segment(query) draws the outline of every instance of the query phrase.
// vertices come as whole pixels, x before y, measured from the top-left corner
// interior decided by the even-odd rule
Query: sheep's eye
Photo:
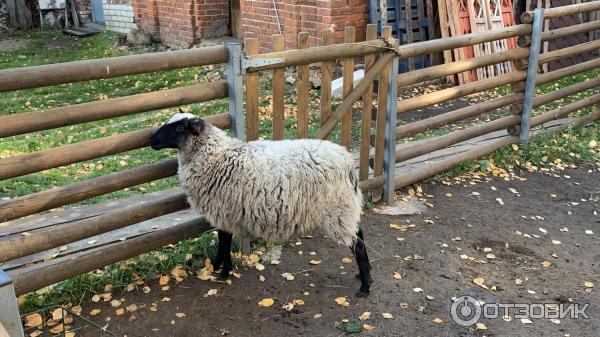
[[[178,125],[176,128],[176,132],[183,132],[185,128],[184,127],[183,125]]]

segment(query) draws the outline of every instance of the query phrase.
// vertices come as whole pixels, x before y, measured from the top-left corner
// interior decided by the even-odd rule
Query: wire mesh
[[[102,326],[85,317],[70,310],[59,306],[51,306],[28,314],[21,317],[26,337],[117,337],[105,328],[108,326]]]

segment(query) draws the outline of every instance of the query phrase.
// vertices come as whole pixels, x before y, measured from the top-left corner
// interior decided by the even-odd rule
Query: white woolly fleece
[[[360,191],[352,157],[344,147],[327,141],[315,140],[256,141],[247,143],[229,137],[208,123],[202,135],[190,137],[179,153],[179,178],[193,210],[206,216],[213,226],[237,235],[244,233],[273,242],[286,240],[295,234],[311,233],[316,230],[347,246],[351,246],[358,232],[362,203],[362,195]]]
[[[167,122],[166,124],[169,124],[174,123],[186,118],[191,119],[197,118],[198,117],[190,113],[177,113],[171,117]]]

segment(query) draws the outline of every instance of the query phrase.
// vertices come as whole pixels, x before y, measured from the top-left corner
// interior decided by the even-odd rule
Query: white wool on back
[[[168,120],[166,124],[171,124],[186,118],[191,119],[197,118],[198,117],[190,113],[176,113]]]
[[[205,215],[213,226],[237,235],[244,233],[273,242],[286,240],[295,234],[311,233],[316,230],[349,247],[357,235],[362,206],[362,194],[359,188],[353,159],[344,147],[327,141],[314,140],[257,141],[246,143],[228,137],[225,133],[211,125],[207,125],[204,132],[199,136],[190,137],[180,149],[178,174],[183,188],[194,211]]]

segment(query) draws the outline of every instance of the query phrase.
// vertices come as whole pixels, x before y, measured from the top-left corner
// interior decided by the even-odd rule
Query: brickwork
[[[310,33],[309,46],[320,45],[320,31],[329,29],[333,31],[334,42],[343,42],[345,26],[355,26],[357,40],[364,39],[366,27],[368,20],[368,6],[366,0],[276,0],[274,5],[272,0],[241,0],[242,16],[242,27],[245,37],[255,37],[259,38],[261,52],[270,51],[273,34],[283,34],[285,38],[286,49],[297,47],[297,33],[306,32]]]
[[[124,0],[103,0],[103,5],[106,29],[112,31],[127,33],[133,29],[137,28],[137,26],[134,22],[134,11],[130,1]]]

